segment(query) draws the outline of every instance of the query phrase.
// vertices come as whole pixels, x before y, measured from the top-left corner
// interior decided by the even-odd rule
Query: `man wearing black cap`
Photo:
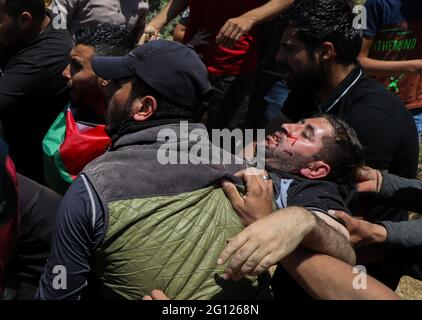
[[[217,264],[217,259],[227,240],[242,229],[241,223],[221,189],[215,187],[218,181],[240,169],[240,165],[212,166],[206,164],[188,165],[161,165],[160,149],[164,144],[177,153],[178,159],[192,158],[192,146],[207,133],[205,127],[191,122],[197,115],[204,97],[210,90],[206,68],[194,51],[180,43],[158,40],[139,47],[124,57],[96,57],[93,61],[93,70],[104,79],[111,79],[105,94],[109,104],[106,113],[108,135],[113,138],[110,150],[87,166],[66,193],[58,213],[57,231],[48,263],[40,282],[37,299],[78,299],[91,274],[101,283],[101,297],[111,299],[140,299],[154,288],[165,289],[168,295],[176,299],[204,299],[225,297],[251,299],[268,295],[268,285],[258,286],[257,277],[253,277],[241,284],[216,277],[215,273],[224,271]],[[170,136],[174,133],[174,140],[165,140],[161,136]],[[189,134],[189,138],[183,138],[183,131]]]
[[[233,174],[244,167],[234,156],[210,144],[205,126],[188,121],[199,117],[201,101],[210,90],[206,68],[194,51],[180,43],[157,40],[137,48],[124,57],[94,57],[93,69],[102,79],[111,79],[105,94],[108,100],[107,117],[108,134],[112,137],[112,145],[109,151],[89,164],[71,186],[63,199],[58,213],[57,230],[48,262],[40,282],[37,299],[78,299],[91,273],[101,283],[101,294],[104,298],[127,299],[140,299],[155,288],[163,289],[172,299],[252,299],[269,297],[268,277],[265,273],[259,280],[254,276],[239,282],[223,279],[223,269],[216,261],[227,240],[241,231],[243,226],[222,189],[216,187],[223,178],[235,181]],[[353,261],[353,252],[346,238],[326,225],[326,239],[334,239],[327,242],[344,257],[347,252]],[[333,129],[324,119],[311,119],[313,124],[326,123],[321,130],[314,128],[315,138],[320,145],[323,138],[334,138]],[[315,141],[304,144],[300,138],[291,143],[283,138],[285,142],[276,144],[281,146],[296,145],[302,150],[310,145],[316,153],[320,147]],[[332,199],[333,192],[324,192],[325,200],[335,207],[342,206],[342,199]],[[259,180],[264,188],[273,190],[269,176],[262,176]],[[211,160],[232,157],[228,164],[209,164]],[[312,126],[297,124],[304,130],[311,130]],[[312,231],[319,230],[320,223],[316,223]],[[171,159],[171,155],[176,155],[176,163]],[[272,208],[271,203],[266,212],[270,213]],[[172,165],[162,163],[169,159]],[[313,194],[319,203],[324,202]],[[299,205],[308,208],[302,201]],[[217,152],[221,157],[213,158]]]

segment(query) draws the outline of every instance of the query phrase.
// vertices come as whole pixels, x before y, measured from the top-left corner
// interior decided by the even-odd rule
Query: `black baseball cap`
[[[173,41],[159,40],[155,40],[139,46],[123,57],[94,57],[92,64],[94,72],[100,77],[107,80],[118,79],[123,79],[137,76],[153,89],[166,98],[190,110],[194,110],[199,107],[204,97],[211,92],[212,87],[208,79],[208,73],[206,67],[194,50],[183,44]]]

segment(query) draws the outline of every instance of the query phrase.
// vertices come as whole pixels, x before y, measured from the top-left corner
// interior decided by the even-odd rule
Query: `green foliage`
[[[147,18],[147,22],[148,22],[157,15],[160,10],[168,3],[168,0],[149,0],[149,12]],[[175,26],[178,20],[178,18],[176,18],[170,23],[165,27],[161,31],[162,38],[165,39],[171,40],[172,38],[172,34]]]
[[[169,0],[149,0],[149,2],[150,12],[155,11],[163,7],[168,1]]]

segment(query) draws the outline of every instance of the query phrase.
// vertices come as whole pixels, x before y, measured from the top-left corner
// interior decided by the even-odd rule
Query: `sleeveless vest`
[[[99,197],[106,214],[106,230],[104,239],[94,253],[94,271],[103,286],[106,297],[129,299],[140,299],[154,289],[161,289],[172,299],[247,299],[270,298],[268,273],[259,278],[249,277],[237,282],[223,280],[221,276],[225,266],[217,266],[217,259],[229,239],[240,232],[244,228],[219,185],[221,178],[232,178],[232,174],[244,167],[242,165],[174,164],[161,165],[158,159],[160,148],[167,147],[171,150],[176,150],[179,156],[189,156],[194,145],[179,134],[180,124],[152,128],[123,136],[116,144],[114,150],[108,152],[88,165],[84,170],[84,174],[89,180]],[[202,138],[202,143],[208,143],[205,126],[190,123],[188,131],[193,136]],[[163,129],[177,133],[177,141],[159,141],[158,136]],[[181,147],[185,141],[187,150]]]

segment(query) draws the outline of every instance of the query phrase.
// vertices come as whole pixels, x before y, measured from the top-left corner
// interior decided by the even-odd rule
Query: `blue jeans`
[[[264,96],[265,106],[265,118],[268,123],[274,118],[280,115],[284,103],[287,98],[289,93],[289,89],[284,81],[276,81],[267,95]]]
[[[411,110],[412,115],[415,122],[418,134],[419,140],[421,143],[422,141],[422,108],[417,108],[419,109],[415,109]]]
[[[244,75],[230,76],[223,76],[211,78],[210,81],[214,89],[209,100],[209,104],[207,110],[207,129],[221,129],[228,128],[230,131],[237,128],[244,129],[246,125],[250,97],[253,90],[255,74],[242,74]]]

